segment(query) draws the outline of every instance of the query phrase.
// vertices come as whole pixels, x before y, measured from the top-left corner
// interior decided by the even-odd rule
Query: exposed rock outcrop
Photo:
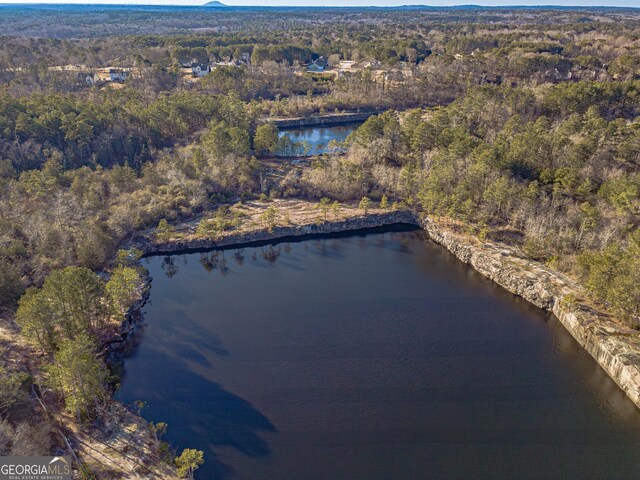
[[[234,232],[229,233],[219,240],[205,239],[196,239],[176,240],[168,242],[158,242],[147,236],[141,237],[136,240],[135,244],[145,255],[163,253],[173,253],[183,251],[206,249],[253,244],[282,239],[313,235],[319,235],[366,229],[405,223],[417,225],[415,218],[410,211],[393,211],[377,212],[362,216],[354,216],[338,221],[330,221],[289,226],[278,226],[270,230],[258,227],[248,231]]]
[[[640,333],[611,320],[607,315],[575,300],[582,292],[580,287],[569,279],[537,262],[526,259],[513,248],[488,242],[482,243],[453,232],[426,217],[420,217],[419,222],[432,240],[448,249],[452,254],[501,286],[539,307],[552,312],[578,342],[601,366],[640,409]]]
[[[380,211],[362,215],[353,210],[343,220],[275,227],[271,230],[258,227],[238,232],[230,232],[218,241],[194,238],[176,239],[169,242],[157,242],[152,234],[143,235],[133,242],[147,255],[252,244],[312,235],[319,235],[367,229],[403,223],[417,225],[426,231],[431,240],[443,246],[462,261],[470,265],[477,271],[513,293],[522,297],[534,305],[553,313],[578,342],[602,367],[640,409],[640,333],[610,319],[606,314],[575,300],[583,295],[582,288],[572,280],[540,263],[528,259],[516,249],[507,245],[481,241],[458,233],[426,216],[417,217],[409,211]]]

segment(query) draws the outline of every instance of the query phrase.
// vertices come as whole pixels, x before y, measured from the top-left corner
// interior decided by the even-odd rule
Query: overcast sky
[[[265,6],[383,6],[418,5],[446,6],[467,4],[493,6],[518,5],[552,5],[575,6],[615,6],[640,7],[640,0],[429,0],[348,0],[344,1],[336,0],[220,0],[227,5],[242,6],[260,5]],[[0,3],[75,3],[90,4],[94,3],[109,4],[144,4],[199,5],[209,0],[0,0]]]

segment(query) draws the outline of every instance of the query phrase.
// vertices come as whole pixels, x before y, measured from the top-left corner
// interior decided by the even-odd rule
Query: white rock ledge
[[[418,219],[420,225],[433,241],[443,246],[458,258],[501,286],[541,308],[552,312],[577,341],[599,364],[620,387],[639,409],[640,407],[640,333],[611,320],[607,315],[579,302],[570,303],[562,300],[566,295],[581,293],[581,288],[569,279],[537,262],[525,259],[514,249],[501,244],[480,242],[452,232],[425,216]]]
[[[288,238],[337,233],[404,223],[418,225],[426,231],[431,240],[443,246],[459,259],[512,293],[545,310],[552,312],[583,348],[592,356],[633,402],[640,409],[640,332],[626,327],[614,321],[607,315],[579,302],[562,301],[569,294],[580,295],[582,289],[575,282],[539,263],[526,258],[514,248],[501,244],[488,242],[482,243],[477,240],[454,232],[426,216],[417,217],[409,211],[392,211],[352,217],[341,221],[273,228],[272,232],[262,228],[236,234],[232,233],[217,241],[212,240],[192,239],[162,243],[157,242],[147,235],[137,238],[133,243],[147,255],[181,252],[259,243]]]
[[[150,236],[146,236],[136,239],[134,244],[146,255],[165,253],[173,253],[254,244],[310,235],[322,235],[389,226],[399,224],[406,224],[417,225],[415,218],[411,212],[404,210],[372,213],[362,216],[353,216],[340,221],[328,221],[320,223],[311,223],[302,225],[284,226],[279,226],[270,230],[263,228],[256,228],[252,230],[236,233],[232,232],[227,234],[219,240],[207,239],[196,239],[176,240],[168,242],[157,242]]]

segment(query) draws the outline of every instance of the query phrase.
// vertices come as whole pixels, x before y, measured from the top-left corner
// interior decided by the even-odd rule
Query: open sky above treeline
[[[429,2],[410,0],[352,0],[346,1],[334,0],[228,0],[224,4],[230,6],[294,6],[303,7],[307,6],[348,7],[365,7],[369,6],[392,7],[409,5],[446,6],[474,5],[483,6],[588,6],[592,7],[601,6],[630,7],[636,8],[640,7],[640,0],[475,0],[467,2],[459,0],[438,0]],[[65,0],[61,1],[41,0],[4,0],[0,5],[4,3],[20,3],[39,4],[46,3],[69,4],[124,4],[147,5],[202,5],[206,1],[192,0],[102,0],[93,1],[83,0]]]

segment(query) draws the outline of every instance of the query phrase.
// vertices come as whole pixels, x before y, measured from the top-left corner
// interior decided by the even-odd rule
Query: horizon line
[[[446,5],[442,5],[426,3],[411,3],[396,5],[318,5],[261,5],[257,4],[251,5],[230,5],[219,1],[220,5],[207,5],[207,0],[203,3],[161,3],[129,1],[116,2],[112,1],[99,1],[95,2],[77,1],[44,1],[40,0],[32,2],[6,0],[0,2],[0,6],[13,5],[35,6],[48,5],[56,5],[83,6],[87,7],[96,6],[166,7],[205,7],[213,9],[218,8],[258,8],[263,9],[286,8],[321,8],[334,9],[349,8],[356,9],[361,8],[396,9],[412,7],[418,8],[423,7],[449,9],[465,7],[494,9],[525,8],[557,8],[568,9],[572,8],[607,9],[639,9],[640,5],[611,5],[601,4],[597,5],[589,4],[551,4],[547,3],[533,4],[493,4],[485,5],[474,3],[465,3]]]

